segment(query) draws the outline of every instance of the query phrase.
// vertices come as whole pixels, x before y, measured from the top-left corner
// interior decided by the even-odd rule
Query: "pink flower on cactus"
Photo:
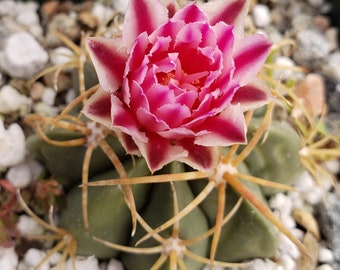
[[[243,36],[243,21],[248,11],[248,0],[217,0],[199,6],[193,1],[182,9],[178,8],[174,0],[131,0],[125,16],[122,37],[109,38],[97,37],[88,39],[89,52],[97,73],[101,87],[88,101],[84,109],[85,116],[115,130],[127,152],[131,154],[141,154],[146,160],[150,169],[154,172],[173,160],[180,160],[199,170],[210,170],[217,164],[219,156],[218,147],[242,143],[246,143],[246,126],[243,112],[262,106],[268,101],[268,94],[252,81],[263,65],[268,54],[270,45],[267,39],[262,35]]]

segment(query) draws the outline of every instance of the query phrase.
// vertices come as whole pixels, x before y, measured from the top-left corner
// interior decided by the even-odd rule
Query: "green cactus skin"
[[[261,258],[274,257],[277,250],[277,230],[258,210],[247,201],[243,201],[240,207],[234,216],[222,228],[215,258],[216,260],[228,262],[234,262],[257,258]],[[210,226],[215,226],[217,206],[217,190],[213,190],[200,205],[200,206],[208,218]],[[230,187],[226,188],[225,216],[233,208],[240,196]],[[266,204],[266,202],[260,189],[257,185],[244,181],[243,183],[252,190],[253,194]],[[207,180],[200,180],[196,181],[191,181],[190,185],[193,191],[196,195],[202,190],[207,183]],[[238,168],[239,171],[245,173],[247,169],[242,163]]]
[[[43,140],[37,135],[31,135],[26,142],[27,148],[32,155],[45,166],[55,179],[63,183],[71,184],[81,179],[84,158],[86,147],[84,146],[68,147],[64,147],[52,145]],[[90,164],[89,175],[90,177],[109,169],[112,168],[112,163],[100,148],[96,148],[93,153]],[[61,141],[65,141],[82,137],[78,133],[68,131],[55,129],[56,130],[51,131],[46,134],[50,139]],[[124,158],[125,151],[117,139],[110,137],[107,140],[117,155]]]
[[[82,215],[81,194],[81,188],[76,187],[66,196],[66,208],[60,212],[60,227],[69,231],[75,238],[77,242],[77,254],[87,256],[94,255],[101,259],[109,258],[117,256],[118,251],[93,240],[93,235],[104,240],[119,244],[127,245],[131,232],[131,216],[130,211],[125,202],[118,186],[102,186],[100,187],[89,187],[88,192],[88,205],[89,227],[89,233],[85,232]],[[134,196],[137,210],[141,209],[145,203],[149,192],[149,185],[141,184],[132,186]],[[130,171],[129,176],[134,177],[143,175],[151,175],[144,160],[139,160],[136,166]],[[115,171],[112,171],[97,176],[94,180],[102,180],[119,177]]]
[[[291,185],[300,172],[301,173],[303,167],[300,161],[299,152],[301,145],[301,140],[299,136],[289,124],[285,122],[273,121],[269,129],[268,136],[263,144],[258,144],[245,160],[245,162],[251,174],[251,175],[275,182]],[[251,134],[258,129],[261,119],[253,119],[248,130],[248,134]],[[283,190],[264,187],[261,187],[265,195],[272,195]]]
[[[152,228],[156,228],[174,216],[173,192],[170,183],[158,183],[153,185],[150,200],[141,215]],[[208,225],[207,220],[203,213],[199,208],[196,208],[179,221],[179,239],[190,239],[208,230]],[[128,253],[124,253],[121,258],[126,269],[131,270],[141,270],[150,269],[160,255],[161,254],[149,255],[143,255]],[[194,199],[193,195],[187,182],[174,182],[179,208],[181,210]],[[207,238],[188,247],[187,248],[192,252],[201,256],[206,257],[209,249]],[[183,260],[187,268],[191,270],[202,269],[203,265],[184,256]],[[137,229],[135,237],[131,240],[130,245],[133,246],[141,237],[145,235],[145,231],[140,225]],[[151,247],[159,245],[160,243],[153,239],[149,239],[137,247]],[[172,227],[170,227],[159,234],[165,238],[171,237]],[[162,266],[161,270],[169,269],[169,263],[168,262]],[[169,166],[176,166],[180,165],[176,162]]]

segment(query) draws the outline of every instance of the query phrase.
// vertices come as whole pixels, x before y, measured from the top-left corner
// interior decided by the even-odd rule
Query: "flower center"
[[[175,78],[175,73],[173,72],[169,72],[167,73],[163,72],[159,72],[155,75],[157,76],[158,83],[165,86],[168,85],[170,80]]]

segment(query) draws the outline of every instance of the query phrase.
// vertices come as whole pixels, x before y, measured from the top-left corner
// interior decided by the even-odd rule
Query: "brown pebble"
[[[297,85],[295,90],[297,95],[302,101],[304,106],[306,107],[307,111],[313,115],[317,116],[321,114],[325,108],[326,104],[325,97],[325,85],[323,77],[320,74],[310,73],[301,81]]]

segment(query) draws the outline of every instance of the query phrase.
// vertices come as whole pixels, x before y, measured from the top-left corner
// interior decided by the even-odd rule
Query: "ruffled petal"
[[[124,71],[128,57],[126,50],[122,46],[122,39],[120,38],[111,39],[102,37],[97,37],[93,38],[88,38],[87,41],[89,53],[92,61],[96,70],[100,84],[105,91],[111,92],[117,90],[122,84],[123,77]]]
[[[246,16],[248,12],[249,6],[249,0],[214,0],[216,1],[211,1],[202,5],[202,10],[208,15],[209,19],[211,25],[214,25],[219,22],[222,21],[229,25],[234,25],[235,27],[234,32],[236,36],[241,37],[243,36],[244,29],[243,23]]]
[[[123,146],[125,150],[128,154],[135,155],[140,155],[140,152],[137,145],[135,143],[133,139],[130,135],[126,134],[127,133],[119,132],[117,131],[116,133],[118,137],[119,140]]]
[[[152,172],[156,171],[160,169],[165,165],[175,160],[178,160],[187,156],[189,153],[180,146],[170,144],[170,141],[158,135],[153,133],[154,134],[148,134],[148,143],[146,143],[139,141],[134,138],[135,142],[137,145],[143,157],[146,159],[148,166]]]
[[[240,105],[229,105],[223,112],[217,116],[212,117],[208,118],[199,126],[201,130],[208,131],[209,133],[197,136],[195,140],[195,144],[206,146],[228,146],[234,144],[239,144],[246,143],[246,125],[242,109]]]
[[[208,18],[206,14],[193,2],[189,4],[182,9],[176,12],[176,13],[173,17],[174,20],[183,21],[187,24],[195,22],[200,22],[200,21],[204,22],[208,22]]]
[[[87,101],[82,111],[86,117],[107,127],[108,128],[112,128],[111,115],[111,95],[100,88],[99,88],[96,93],[91,96]]]
[[[119,128],[122,132],[126,133],[135,138],[146,143],[148,140],[144,132],[140,131],[138,123],[131,111],[127,108],[126,109],[121,101],[121,100],[114,95],[111,95],[111,107],[112,123],[113,127]]]
[[[259,71],[262,67],[265,62],[270,50],[271,44],[265,36],[261,34],[258,34],[246,37],[239,42],[235,49],[234,54],[235,72],[232,78],[240,83],[240,86],[243,86],[251,81]]]
[[[150,35],[154,30],[169,19],[168,15],[168,11],[167,7],[162,4],[159,0],[130,0],[127,11],[125,15],[124,23],[123,28],[123,36],[124,44],[127,48],[129,52],[130,51],[137,38],[141,33],[145,32]]]
[[[181,161],[187,164],[197,170],[204,171],[209,171],[213,170],[216,166],[219,158],[219,152],[218,147],[208,147],[195,144],[192,138],[188,139],[184,139],[179,142],[182,147],[186,150],[187,150],[188,154],[187,156],[180,159],[180,161]]]
[[[233,104],[240,104],[241,107],[243,111],[252,110],[256,109],[268,103],[269,100],[271,96],[270,95],[268,90],[267,92],[267,88],[268,88],[266,84],[259,80],[254,80],[253,82],[246,85],[238,89],[233,97],[233,98],[231,102]]]

